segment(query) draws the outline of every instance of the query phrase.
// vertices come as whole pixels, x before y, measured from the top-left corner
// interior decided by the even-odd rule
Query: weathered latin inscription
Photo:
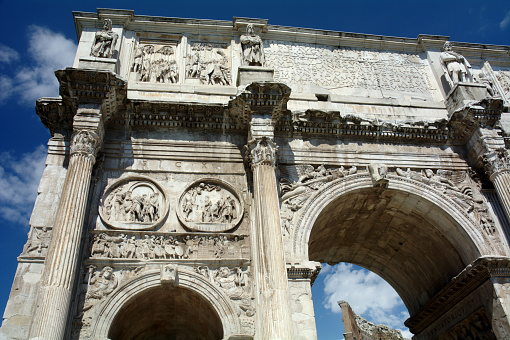
[[[371,90],[381,90],[422,94],[428,94],[431,87],[430,81],[426,72],[426,64],[419,55],[394,52],[383,52],[350,48],[337,48],[330,46],[287,42],[270,40],[265,42],[264,49],[267,66],[275,69],[275,80],[290,85],[294,91],[299,91],[301,87],[312,84],[334,91],[339,89],[356,88]]]

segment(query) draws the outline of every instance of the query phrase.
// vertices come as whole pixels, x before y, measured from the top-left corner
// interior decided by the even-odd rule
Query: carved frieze
[[[199,79],[202,84],[209,85],[221,85],[226,86],[232,84],[231,67],[231,60],[229,48],[227,44],[217,43],[191,42],[188,48],[188,56],[186,64],[186,78],[191,79]]]
[[[94,234],[90,251],[90,255],[92,259],[102,259],[106,258],[117,259],[149,260],[156,259],[171,259],[175,260],[188,259],[211,259],[244,258],[249,256],[249,249],[247,244],[243,235],[227,235],[179,234],[174,235],[146,234],[142,235],[121,233],[123,234],[100,233]]]
[[[178,200],[177,215],[180,221],[189,229],[194,231],[211,232],[222,232],[230,230],[237,226],[243,217],[244,211],[244,205],[242,200],[233,187],[226,182],[217,179],[205,178],[193,182],[186,188]]]
[[[160,186],[150,179],[143,177],[129,177],[116,182],[107,188],[101,200],[101,205],[99,210],[99,214],[104,224],[114,229],[133,230],[146,230],[154,228],[162,223],[168,212],[168,205],[166,197]]]
[[[176,59],[176,52],[177,44],[172,42],[166,43],[161,43],[138,43],[135,49],[131,72],[136,73],[136,80],[141,82],[162,83],[177,83],[179,79],[179,68]]]
[[[352,48],[269,40],[264,42],[264,51],[266,66],[275,69],[275,81],[286,83],[295,90],[301,91],[302,87],[313,84],[332,91],[347,89],[355,89],[380,90],[413,93],[428,96],[432,87],[427,71],[427,63],[417,54],[364,50]]]

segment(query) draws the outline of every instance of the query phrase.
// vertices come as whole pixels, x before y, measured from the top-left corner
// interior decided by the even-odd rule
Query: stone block
[[[248,85],[254,82],[270,82],[274,81],[274,70],[270,68],[266,68],[257,66],[241,66],[238,70],[238,86],[243,86]]]

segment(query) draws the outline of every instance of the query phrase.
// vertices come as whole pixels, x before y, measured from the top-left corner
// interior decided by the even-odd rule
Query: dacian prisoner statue
[[[243,55],[243,64],[250,66],[263,66],[264,62],[264,55],[262,41],[260,37],[255,33],[253,24],[248,24],[246,28],[246,34],[241,35],[240,40],[242,45]]]
[[[103,23],[103,30],[96,32],[94,42],[92,46],[91,52],[91,56],[98,57],[106,58],[110,58],[113,56],[114,48],[118,39],[118,35],[112,31],[112,23],[111,19],[105,19]]]
[[[441,65],[445,73],[445,76],[448,82],[452,87],[460,82],[473,82],[473,79],[471,71],[471,65],[464,56],[452,50],[452,46],[450,42],[446,41],[443,48],[445,50],[440,54],[441,61]]]

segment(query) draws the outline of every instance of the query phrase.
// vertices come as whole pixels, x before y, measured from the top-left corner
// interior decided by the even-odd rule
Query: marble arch
[[[91,327],[91,338],[98,339],[107,339],[111,327],[118,312],[135,297],[151,289],[161,287],[161,275],[159,270],[151,270],[127,282],[113,292],[109,298],[101,304],[99,314],[95,322]],[[241,333],[241,328],[236,309],[222,291],[210,282],[203,276],[178,267],[177,279],[173,286],[191,290],[201,296],[205,301],[209,302],[221,321],[223,329],[224,338],[227,339],[233,335],[237,335]]]
[[[389,175],[389,183],[387,188],[374,188],[369,174],[357,174],[335,180],[321,188],[311,196],[301,210],[295,226],[292,242],[292,260],[287,262],[314,261],[333,263],[350,262],[370,269],[388,281],[397,291],[412,314],[425,305],[450,279],[478,257],[497,252],[502,255],[503,250],[483,233],[471,218],[457,203],[431,187],[410,179]],[[369,214],[379,214],[381,222],[370,218]],[[406,207],[405,200],[411,201],[411,206]],[[362,244],[358,244],[359,238],[363,238]],[[356,201],[351,206],[347,201]],[[360,234],[351,237],[349,233]],[[363,226],[368,223],[374,226]],[[344,205],[349,207],[342,209]]]

